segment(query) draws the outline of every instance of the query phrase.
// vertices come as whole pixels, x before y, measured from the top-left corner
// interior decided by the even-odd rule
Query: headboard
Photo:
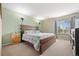
[[[22,36],[25,30],[36,30],[37,27],[36,26],[24,25],[20,25],[21,35],[21,41],[23,41],[22,38]]]
[[[23,30],[29,30],[36,29],[36,26],[25,25],[21,25],[21,30],[25,31]]]

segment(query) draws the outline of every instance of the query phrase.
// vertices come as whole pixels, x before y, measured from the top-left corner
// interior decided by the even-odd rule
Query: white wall
[[[1,16],[1,3],[0,5],[0,56],[1,54],[1,45],[2,37],[1,39],[2,35],[1,37],[2,33],[2,29],[1,31],[2,27]]]
[[[1,14],[0,17],[0,56],[1,54],[1,33],[2,35],[1,27],[2,29],[1,24]]]

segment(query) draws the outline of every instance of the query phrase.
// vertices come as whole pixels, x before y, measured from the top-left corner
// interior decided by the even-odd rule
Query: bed
[[[37,52],[41,54],[50,46],[54,43],[56,42],[56,35],[52,33],[43,33],[37,30],[36,31],[36,27],[25,25],[20,25],[22,26],[21,30],[22,28],[22,34],[21,32],[22,36],[21,34],[22,38],[22,41],[28,42],[28,44],[31,44]]]

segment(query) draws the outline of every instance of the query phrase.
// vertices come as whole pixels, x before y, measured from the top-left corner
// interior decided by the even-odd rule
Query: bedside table
[[[20,33],[13,33],[11,36],[11,40],[12,44],[16,44],[21,42]]]

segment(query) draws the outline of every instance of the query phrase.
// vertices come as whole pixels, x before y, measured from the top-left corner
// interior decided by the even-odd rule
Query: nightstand
[[[16,44],[21,42],[20,33],[16,33],[18,32],[14,33],[11,35],[11,40],[12,44]]]

